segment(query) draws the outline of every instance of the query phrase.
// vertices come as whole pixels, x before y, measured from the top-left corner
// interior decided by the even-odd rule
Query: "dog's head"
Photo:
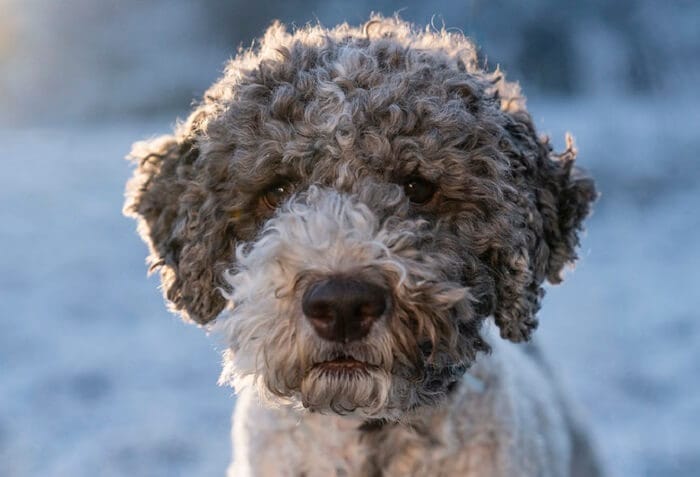
[[[473,46],[462,34],[415,30],[400,20],[375,17],[361,29],[341,26],[331,30],[311,26],[289,34],[277,23],[269,29],[258,48],[238,54],[187,120],[172,135],[136,144],[130,156],[139,164],[127,188],[126,213],[138,218],[140,232],[150,247],[151,268],[161,270],[164,293],[172,308],[198,324],[216,323],[229,345],[222,380],[236,384],[253,381],[271,398],[301,404],[313,410],[390,418],[443,397],[480,351],[489,349],[478,333],[483,319],[493,315],[503,337],[515,341],[527,340],[535,326],[545,278],[557,284],[563,265],[574,260],[580,227],[596,194],[592,181],[573,166],[575,152],[571,143],[563,154],[554,154],[545,139],[538,138],[515,85],[479,68]]]

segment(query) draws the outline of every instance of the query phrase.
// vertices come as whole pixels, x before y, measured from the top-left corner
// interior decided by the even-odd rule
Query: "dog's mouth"
[[[319,356],[317,361],[312,365],[301,381],[299,390],[302,404],[307,409],[323,413],[333,413],[341,415],[347,415],[351,414],[363,416],[377,415],[385,406],[388,401],[392,380],[390,374],[377,365],[369,361],[372,357],[366,353],[358,352],[352,356],[346,352],[336,353]]]
[[[330,360],[320,362],[314,365],[312,369],[319,371],[325,374],[344,375],[348,375],[365,372],[375,367],[374,365],[358,360],[350,356],[345,356],[343,355]]]

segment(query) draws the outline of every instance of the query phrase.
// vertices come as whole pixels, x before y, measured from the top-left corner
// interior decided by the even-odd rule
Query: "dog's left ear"
[[[544,292],[541,285],[545,279],[554,284],[561,282],[561,273],[564,266],[577,258],[576,250],[583,221],[597,195],[593,180],[580,169],[574,166],[576,154],[572,139],[567,136],[567,149],[561,154],[554,153],[547,139],[538,138],[528,113],[524,108],[516,111],[507,111],[506,139],[501,141],[502,149],[511,163],[511,178],[514,183],[513,199],[510,214],[514,234],[507,252],[500,254],[500,264],[497,268],[496,288],[497,296],[494,316],[503,337],[516,342],[529,339],[531,333],[537,325],[536,315]]]

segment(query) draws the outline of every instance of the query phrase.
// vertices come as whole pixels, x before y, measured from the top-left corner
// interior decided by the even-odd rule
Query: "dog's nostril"
[[[302,300],[302,310],[305,315],[319,336],[327,340],[345,342],[361,339],[368,334],[374,322],[379,319],[386,310],[387,298],[387,293],[385,289],[377,285],[357,279],[340,277],[333,277],[311,285],[304,294]]]

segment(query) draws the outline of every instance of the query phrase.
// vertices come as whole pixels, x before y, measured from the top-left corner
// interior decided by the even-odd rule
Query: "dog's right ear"
[[[150,254],[148,260],[151,271],[160,270],[163,292],[172,310],[181,314],[184,318],[203,325],[215,318],[225,305],[225,301],[218,289],[228,255],[232,254],[233,246],[225,231],[219,230],[211,212],[205,206],[206,193],[197,184],[196,162],[199,157],[199,149],[194,140],[182,135],[167,135],[150,140],[135,143],[128,158],[136,163],[136,169],[126,188],[126,200],[123,211],[127,215],[137,219],[139,233],[149,247]]]

